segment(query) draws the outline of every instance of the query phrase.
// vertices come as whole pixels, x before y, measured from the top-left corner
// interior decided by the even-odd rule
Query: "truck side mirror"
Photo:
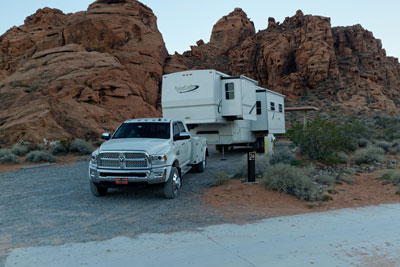
[[[106,140],[110,140],[111,138],[111,134],[106,132],[107,133],[103,133],[101,137],[102,139]]]
[[[174,136],[174,141],[183,140],[187,140],[191,138],[190,134],[186,132],[180,132],[178,135]]]

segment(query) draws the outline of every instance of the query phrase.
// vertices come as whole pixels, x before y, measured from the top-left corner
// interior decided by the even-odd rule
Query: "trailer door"
[[[222,112],[222,116],[227,117],[233,117],[242,116],[243,112],[242,101],[242,96],[240,79],[226,79],[228,80],[223,80],[222,85]]]

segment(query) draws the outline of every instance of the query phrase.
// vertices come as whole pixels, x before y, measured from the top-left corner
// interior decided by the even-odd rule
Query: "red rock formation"
[[[399,113],[400,94],[400,66],[397,59],[386,57],[385,52],[382,48],[380,40],[375,39],[371,33],[365,30],[360,26],[331,28],[330,18],[308,15],[304,15],[300,10],[291,18],[287,17],[282,24],[278,23],[272,18],[268,18],[268,28],[255,34],[251,34],[251,30],[243,31],[244,25],[252,25],[252,23],[242,23],[240,27],[229,27],[228,21],[249,21],[245,13],[236,10],[216,23],[213,29],[210,43],[191,47],[191,51],[168,57],[164,71],[168,73],[181,70],[212,68],[234,75],[243,74],[259,81],[260,85],[286,94],[291,101],[305,95],[317,95],[315,104],[321,106],[335,104],[343,105],[358,109],[377,109],[384,112]],[[234,36],[231,38],[220,38],[216,46],[215,35]],[[238,29],[235,33],[229,32],[233,29]],[[221,34],[221,29],[225,29],[226,33]]]
[[[40,142],[43,138],[55,140],[67,137],[79,137],[96,139],[103,130],[111,131],[122,121],[130,117],[161,116],[159,104],[162,74],[184,70],[210,68],[234,75],[242,74],[259,81],[260,85],[285,93],[289,100],[306,100],[320,106],[340,105],[350,109],[394,113],[399,113],[400,95],[400,65],[397,59],[386,56],[380,40],[374,38],[372,33],[357,25],[350,27],[331,27],[329,18],[302,14],[300,10],[292,17],[287,17],[282,24],[272,18],[268,18],[268,28],[256,33],[253,24],[241,9],[237,9],[219,20],[213,27],[209,44],[200,39],[188,52],[168,56],[162,37],[157,28],[156,18],[150,9],[136,0],[99,0],[89,6],[87,11],[64,15],[60,10],[44,8],[27,18],[24,25],[12,28],[0,37],[0,141],[12,143],[20,140]]]
[[[135,0],[99,0],[89,6],[88,11],[65,15],[60,10],[46,8],[27,18],[23,26],[13,28],[0,37],[0,140],[11,142],[22,140],[40,142],[44,138],[55,140],[67,137],[80,137],[96,139],[102,131],[114,129],[123,120],[134,117],[160,116],[160,111],[156,109],[160,93],[160,83],[165,59],[167,53],[162,37],[157,28],[156,18],[149,8]]]

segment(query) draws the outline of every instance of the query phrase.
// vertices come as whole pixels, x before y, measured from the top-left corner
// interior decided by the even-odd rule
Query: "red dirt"
[[[355,183],[351,185],[345,183],[341,185],[336,185],[337,194],[329,194],[333,200],[320,203],[303,201],[298,199],[294,196],[265,189],[262,184],[244,184],[238,179],[234,179],[223,185],[211,188],[206,191],[203,196],[203,204],[216,208],[223,212],[228,216],[232,216],[240,214],[252,214],[256,213],[269,217],[273,217],[313,212],[324,211],[334,209],[349,208],[400,202],[400,195],[396,194],[397,187],[392,185],[382,185],[380,180],[375,179],[377,173],[368,174],[363,173],[355,174],[352,178]]]

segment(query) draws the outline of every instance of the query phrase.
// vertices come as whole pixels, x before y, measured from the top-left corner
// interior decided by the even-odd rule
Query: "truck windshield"
[[[170,139],[170,123],[156,123],[146,122],[140,123],[134,122],[136,123],[125,123],[120,126],[115,134],[114,133],[113,139],[118,138],[151,138]]]

